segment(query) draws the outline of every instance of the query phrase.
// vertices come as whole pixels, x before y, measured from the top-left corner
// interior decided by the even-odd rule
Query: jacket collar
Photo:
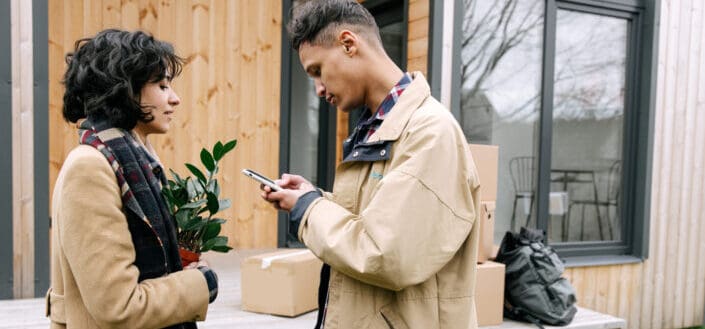
[[[398,139],[409,120],[413,112],[430,96],[430,87],[422,73],[417,71],[411,73],[412,81],[402,94],[396,103],[392,108],[380,127],[373,135],[369,137],[367,143],[371,143],[381,141],[393,141]]]

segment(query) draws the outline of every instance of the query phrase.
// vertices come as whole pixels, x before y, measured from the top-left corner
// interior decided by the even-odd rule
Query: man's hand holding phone
[[[262,196],[263,199],[273,204],[275,208],[287,211],[291,211],[291,210],[302,195],[308,192],[315,190],[315,188],[311,183],[301,176],[288,174],[283,174],[280,179],[273,181],[284,189],[280,191],[274,191],[268,186],[264,186]]]
[[[300,196],[310,191],[314,191],[316,187],[300,175],[283,174],[281,178],[273,181],[263,175],[248,169],[244,169],[243,174],[256,180],[261,183],[260,187],[263,191],[261,197],[268,202],[272,203],[274,207],[281,210],[290,211],[294,207]]]

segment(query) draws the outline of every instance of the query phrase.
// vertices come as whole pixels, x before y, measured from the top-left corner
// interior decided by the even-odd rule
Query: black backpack
[[[553,249],[543,244],[544,235],[543,231],[525,228],[521,228],[521,233],[507,232],[501,243],[497,256],[495,261],[506,264],[504,316],[515,320],[531,322],[542,328],[542,324],[562,326],[570,324],[577,310],[575,304],[576,298],[574,289],[566,279],[561,277],[565,266]]]

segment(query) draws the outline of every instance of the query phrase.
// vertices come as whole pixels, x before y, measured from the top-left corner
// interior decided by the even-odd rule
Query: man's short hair
[[[291,18],[288,27],[289,36],[293,48],[298,51],[301,45],[306,42],[317,45],[331,45],[335,40],[337,31],[341,28],[345,28],[359,34],[367,36],[367,39],[381,46],[381,40],[378,27],[373,17],[365,7],[353,0],[301,0],[292,10]]]

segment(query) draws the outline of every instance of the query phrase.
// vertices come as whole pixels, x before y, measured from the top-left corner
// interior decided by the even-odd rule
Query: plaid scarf
[[[123,129],[111,127],[105,122],[88,118],[79,127],[79,143],[92,146],[101,152],[107,159],[114,171],[121,191],[121,197],[136,255],[135,264],[139,270],[139,282],[148,279],[161,277],[167,274],[182,270],[178,248],[175,224],[161,193],[161,183],[167,183],[161,166],[131,134]],[[181,323],[167,328],[196,328],[195,323]]]

